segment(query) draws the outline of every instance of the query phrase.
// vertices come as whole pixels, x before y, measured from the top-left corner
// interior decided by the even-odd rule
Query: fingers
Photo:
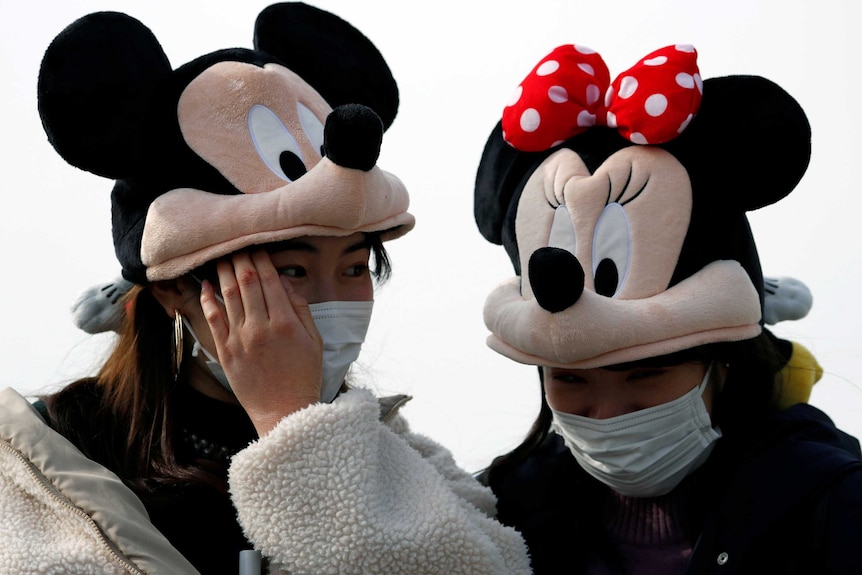
[[[233,256],[230,263],[221,261],[218,266],[219,277],[222,284],[222,292],[231,325],[242,325],[247,322],[261,322],[266,320],[269,316],[261,282],[260,274],[249,253],[243,252]]]
[[[234,255],[230,261],[219,262],[217,268],[225,311],[227,316],[227,328],[239,329],[243,326],[256,324],[291,325],[298,322],[315,342],[321,340],[306,300],[294,290],[289,280],[278,273],[268,253],[262,249],[251,253],[245,252]]]
[[[204,281],[201,285],[201,305],[212,334],[218,357],[237,399],[249,415],[259,433],[264,433],[283,417],[319,400],[322,375],[323,343],[306,300],[294,290],[290,281],[279,274],[267,252],[260,250],[252,253],[242,253],[219,262],[217,266],[223,304],[219,304],[212,283]]]
[[[245,252],[234,255],[229,262],[225,261],[219,263],[217,267],[225,305],[230,323],[237,326],[250,321],[260,322],[270,319],[275,319],[283,315],[284,310],[289,307],[284,285],[267,252],[259,250],[250,254]]]
[[[287,296],[286,289],[281,280],[280,276],[267,252],[260,250],[251,254],[250,261],[258,275],[262,301],[267,311],[269,319],[273,321],[294,321],[294,314]]]
[[[223,340],[227,338],[229,330],[220,306],[217,300],[218,298],[212,285],[208,280],[201,281],[201,291],[200,302],[205,318],[216,341]]]
[[[306,331],[312,338],[316,342],[322,345],[322,338],[319,333],[307,301],[305,298],[294,290],[292,285],[287,278],[279,277],[281,281],[291,308]]]
[[[289,279],[281,276],[275,268],[268,253],[264,251],[259,251],[251,254],[251,261],[259,275],[262,295],[269,318],[273,323],[295,324],[298,320],[314,341],[321,341],[306,299],[295,291]]]

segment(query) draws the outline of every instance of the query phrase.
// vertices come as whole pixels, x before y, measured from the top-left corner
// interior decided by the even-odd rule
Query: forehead
[[[303,236],[293,239],[267,244],[261,247],[267,251],[273,256],[283,253],[301,252],[327,254],[340,254],[370,249],[370,242],[364,233],[357,232],[346,236]]]
[[[650,362],[636,362],[593,368],[568,368],[544,366],[543,371],[546,377],[546,382],[553,382],[553,378],[570,375],[589,381],[608,383],[622,383],[635,373],[646,371],[655,371],[660,374],[662,384],[658,387],[672,387],[680,386],[687,387],[689,383],[696,383],[702,375],[702,370],[710,363],[694,360],[678,363],[661,365]]]

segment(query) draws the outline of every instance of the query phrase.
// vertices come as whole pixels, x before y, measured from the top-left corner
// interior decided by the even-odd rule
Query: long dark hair
[[[178,462],[174,442],[172,393],[176,386],[187,384],[184,370],[174,381],[171,346],[173,323],[148,288],[136,285],[124,296],[125,318],[112,351],[96,376],[75,381],[58,392],[44,398],[53,427],[78,447],[87,456],[112,470],[137,492],[144,492],[152,488],[151,482],[172,482],[194,480],[218,483],[208,470]]]
[[[608,369],[627,369],[636,365],[669,366],[692,361],[711,362],[721,362],[728,365],[727,377],[721,390],[714,397],[712,417],[714,424],[731,433],[738,429],[743,429],[759,421],[775,409],[775,403],[782,390],[776,376],[788,360],[788,352],[782,349],[782,342],[765,329],[759,336],[744,341],[715,343],[624,365],[612,366]],[[542,368],[539,368],[539,385],[541,396],[541,406],[537,417],[521,443],[511,451],[495,458],[486,470],[480,474],[483,482],[489,485],[498,473],[504,474],[527,459],[533,451],[543,443],[551,432],[552,414],[545,397]]]
[[[174,323],[147,287],[136,285],[126,295],[124,301],[124,320],[113,349],[96,376],[77,380],[55,393],[42,398],[46,406],[52,427],[73,443],[88,457],[110,469],[141,496],[145,497],[162,485],[185,483],[206,483],[227,494],[225,474],[215,469],[211,462],[180,457],[178,452],[174,392],[178,386],[188,385],[188,374],[185,368],[174,379],[172,343]],[[391,264],[378,234],[366,234],[372,255],[371,272],[377,284],[387,280],[391,274]]]

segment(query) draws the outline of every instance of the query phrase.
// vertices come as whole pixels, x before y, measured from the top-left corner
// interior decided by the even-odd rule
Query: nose
[[[588,408],[586,416],[593,419],[607,419],[633,412],[633,409],[627,403],[610,400],[605,400],[597,402]]]
[[[295,289],[304,297],[309,304],[313,304],[326,302],[343,300],[344,298],[339,297],[339,291],[334,282],[326,280],[318,279],[317,281],[309,282],[304,282],[304,284]]]
[[[535,251],[530,258],[528,268],[528,277],[537,302],[542,308],[550,312],[555,313],[565,310],[575,304],[582,295],[584,288],[585,276],[582,266],[572,253],[563,249],[551,247],[545,247]]]
[[[321,275],[311,274],[307,281],[292,283],[293,289],[310,304],[338,301],[369,301],[374,299],[373,285],[370,279],[366,282],[340,282],[330,277],[325,277]]]
[[[372,109],[360,104],[345,104],[334,109],[327,118],[324,129],[324,150],[326,157],[339,166],[366,171],[371,170],[376,164],[380,151],[383,133],[383,124],[380,118]]]

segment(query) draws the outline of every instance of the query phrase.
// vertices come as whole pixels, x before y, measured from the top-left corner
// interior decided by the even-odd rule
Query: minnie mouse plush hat
[[[308,235],[346,236],[355,232],[380,232],[384,241],[404,234],[414,227],[407,191],[399,179],[376,166],[383,133],[393,121],[398,107],[398,88],[387,65],[373,44],[351,25],[332,14],[301,3],[281,3],[265,8],[256,19],[253,49],[226,49],[204,55],[174,70],[153,34],[140,22],[122,13],[104,12],[87,15],[63,30],[47,49],[38,78],[39,110],[49,141],[69,164],[115,180],[112,199],[114,245],[125,279],[138,283],[178,277],[202,264],[245,247]]]
[[[807,169],[810,155],[810,130],[805,114],[794,99],[776,84],[757,76],[732,76],[701,81],[692,46],[668,46],[649,54],[613,81],[599,54],[578,45],[560,46],[539,62],[520,86],[488,140],[478,169],[475,191],[475,218],[485,238],[506,248],[518,276],[500,285],[487,297],[484,313],[491,348],[521,363],[574,368],[600,367],[668,354],[704,344],[753,338],[762,331],[764,283],[756,249],[745,214],[789,195]]]

